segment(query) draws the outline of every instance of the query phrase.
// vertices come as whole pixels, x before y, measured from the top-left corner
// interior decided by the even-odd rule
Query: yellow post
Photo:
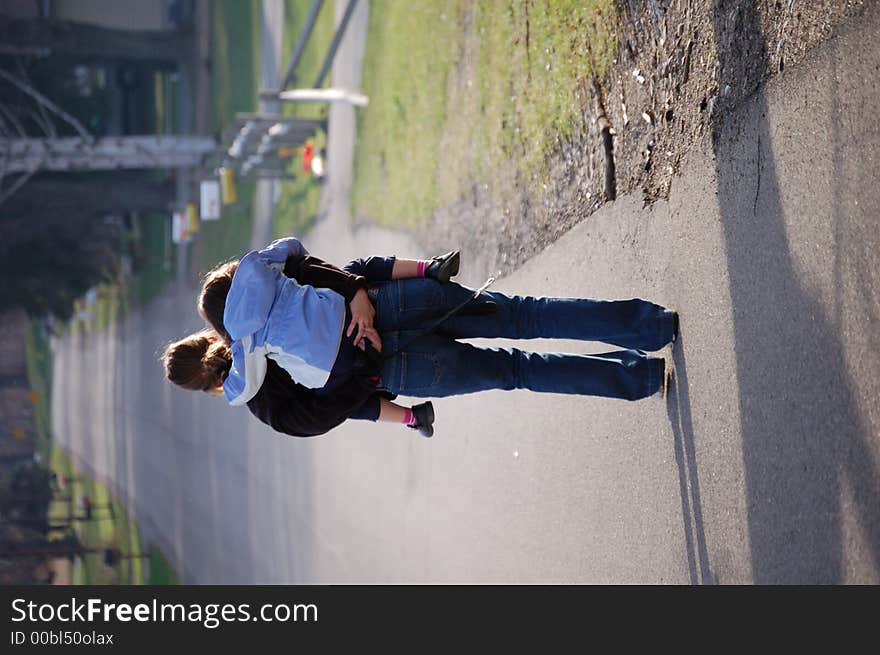
[[[221,189],[221,196],[223,205],[229,205],[235,203],[237,199],[234,171],[230,168],[222,167],[219,170]]]
[[[188,229],[186,230],[190,234],[196,234],[199,230],[199,220],[197,208],[195,203],[188,203],[186,207]]]

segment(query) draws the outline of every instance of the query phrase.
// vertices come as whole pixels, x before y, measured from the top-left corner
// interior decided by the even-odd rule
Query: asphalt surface
[[[296,439],[274,434],[241,409],[167,385],[155,358],[162,344],[198,326],[192,282],[179,283],[148,307],[97,337],[66,338],[56,343],[53,419],[56,434],[78,459],[112,485],[136,513],[147,538],[158,542],[190,583],[402,582],[863,582],[880,583],[880,331],[880,256],[877,106],[880,6],[763,89],[722,126],[715,141],[695,145],[668,200],[644,209],[639,198],[625,197],[603,208],[495,287],[508,292],[605,298],[643,297],[681,311],[683,335],[674,352],[676,384],[667,400],[656,397],[636,403],[524,392],[494,392],[435,400],[437,435],[427,441],[400,427],[351,422],[319,439]],[[310,251],[339,263],[354,254],[419,254],[407,239],[376,230],[348,231],[344,173],[331,173],[324,202],[329,218],[305,239]],[[365,16],[360,9],[341,65],[355,73]],[[330,161],[345,162],[344,125],[331,114]],[[536,341],[535,349],[601,351],[599,344]],[[462,280],[478,284],[489,272],[463,264]]]

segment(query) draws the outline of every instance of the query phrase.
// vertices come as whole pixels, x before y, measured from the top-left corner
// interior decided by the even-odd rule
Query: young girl
[[[273,361],[269,361],[263,384],[255,396],[246,404],[254,415],[277,431],[299,437],[315,436],[323,434],[347,419],[377,420],[401,423],[427,437],[433,436],[434,409],[430,401],[406,408],[389,401],[389,395],[377,392],[373,375],[359,371],[348,381],[338,387],[336,393],[321,395],[296,383]],[[205,329],[166,346],[162,359],[168,380],[184,388],[216,395],[223,394],[223,382],[231,369],[232,357],[229,345],[213,329]]]

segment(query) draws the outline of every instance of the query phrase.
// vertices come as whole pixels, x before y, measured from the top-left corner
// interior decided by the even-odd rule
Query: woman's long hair
[[[206,274],[198,300],[198,311],[200,315],[226,343],[230,344],[231,340],[223,322],[226,301],[231,285],[233,277],[240,261],[235,260],[218,265]]]
[[[217,333],[210,329],[205,329],[168,345],[161,358],[165,368],[166,379],[186,389],[214,393],[219,393],[223,381],[231,368],[232,356],[228,344],[222,340]]]

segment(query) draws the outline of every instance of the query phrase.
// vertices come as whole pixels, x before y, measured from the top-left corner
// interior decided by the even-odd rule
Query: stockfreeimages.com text
[[[205,628],[214,629],[224,622],[262,621],[267,622],[318,622],[318,610],[315,604],[263,604],[253,613],[249,604],[191,603],[160,603],[156,598],[149,603],[105,603],[99,598],[90,598],[81,602],[75,598],[59,603],[38,603],[18,598],[12,601],[13,622],[106,622],[184,622],[201,623]]]

